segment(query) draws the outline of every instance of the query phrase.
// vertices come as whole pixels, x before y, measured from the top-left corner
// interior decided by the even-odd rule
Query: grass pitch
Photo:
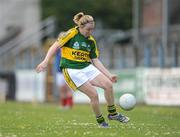
[[[125,114],[131,118],[131,120],[128,124],[124,124],[113,121],[109,121],[110,128],[107,129],[99,128],[98,127],[91,109],[89,105],[82,105],[76,104],[72,110],[60,110],[57,105],[53,104],[38,104],[34,105],[26,103],[6,102],[8,103],[0,104],[0,137],[180,137],[180,107],[164,107],[142,106],[137,106],[134,110],[127,112],[123,111],[121,112]],[[107,115],[106,106],[104,105],[100,105],[105,117]]]

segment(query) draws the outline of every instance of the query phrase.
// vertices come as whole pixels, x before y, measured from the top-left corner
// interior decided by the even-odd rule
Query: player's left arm
[[[117,76],[113,74],[112,74],[108,71],[109,70],[105,68],[105,67],[98,58],[99,56],[99,51],[96,44],[96,41],[92,36],[90,37],[93,42],[92,44],[92,48],[90,54],[91,61],[93,65],[97,68],[108,78],[114,83],[117,82]]]
[[[106,69],[106,68],[98,58],[93,58],[95,59],[91,59],[92,62],[95,67],[97,68],[106,76],[114,83],[116,83],[118,78],[117,77],[116,75],[112,74],[107,70],[109,69]]]

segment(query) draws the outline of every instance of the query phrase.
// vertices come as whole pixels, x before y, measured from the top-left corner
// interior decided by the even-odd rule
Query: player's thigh
[[[98,87],[103,88],[111,87],[112,86],[112,82],[103,74],[102,73],[100,74],[90,81],[90,83],[94,86]]]
[[[96,98],[98,95],[94,86],[88,81],[86,82],[79,87],[78,89],[85,94],[90,98]]]

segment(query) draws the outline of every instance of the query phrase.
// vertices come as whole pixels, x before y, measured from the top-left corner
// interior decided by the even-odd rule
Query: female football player
[[[108,118],[110,120],[116,120],[125,123],[129,122],[129,118],[119,113],[117,113],[116,108],[114,103],[113,88],[113,83],[117,82],[117,77],[109,72],[104,66],[98,58],[99,55],[97,47],[96,42],[92,35],[93,29],[94,31],[95,23],[93,17],[89,15],[85,15],[84,13],[80,12],[74,16],[74,22],[77,26],[69,30],[60,37],[57,40],[49,49],[46,56],[42,62],[37,66],[36,71],[39,72],[44,71],[50,59],[60,46],[62,54],[60,66],[63,72],[64,77],[69,86],[75,91],[77,89],[87,95],[90,99],[91,105],[96,117],[96,119],[100,127],[108,127],[108,123],[105,120],[101,112],[100,108],[98,95],[95,87],[99,87],[104,89],[104,95],[107,102]]]

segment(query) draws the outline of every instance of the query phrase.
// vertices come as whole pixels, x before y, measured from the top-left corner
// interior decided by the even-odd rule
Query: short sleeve
[[[92,41],[91,49],[90,53],[90,57],[91,59],[96,58],[100,57],[99,56],[99,51],[96,44],[96,41],[92,36],[88,39]]]
[[[61,34],[60,35],[57,40],[60,46],[61,47],[65,45],[69,40],[75,36],[78,32],[77,28],[73,28],[71,29],[66,32],[64,32]]]

